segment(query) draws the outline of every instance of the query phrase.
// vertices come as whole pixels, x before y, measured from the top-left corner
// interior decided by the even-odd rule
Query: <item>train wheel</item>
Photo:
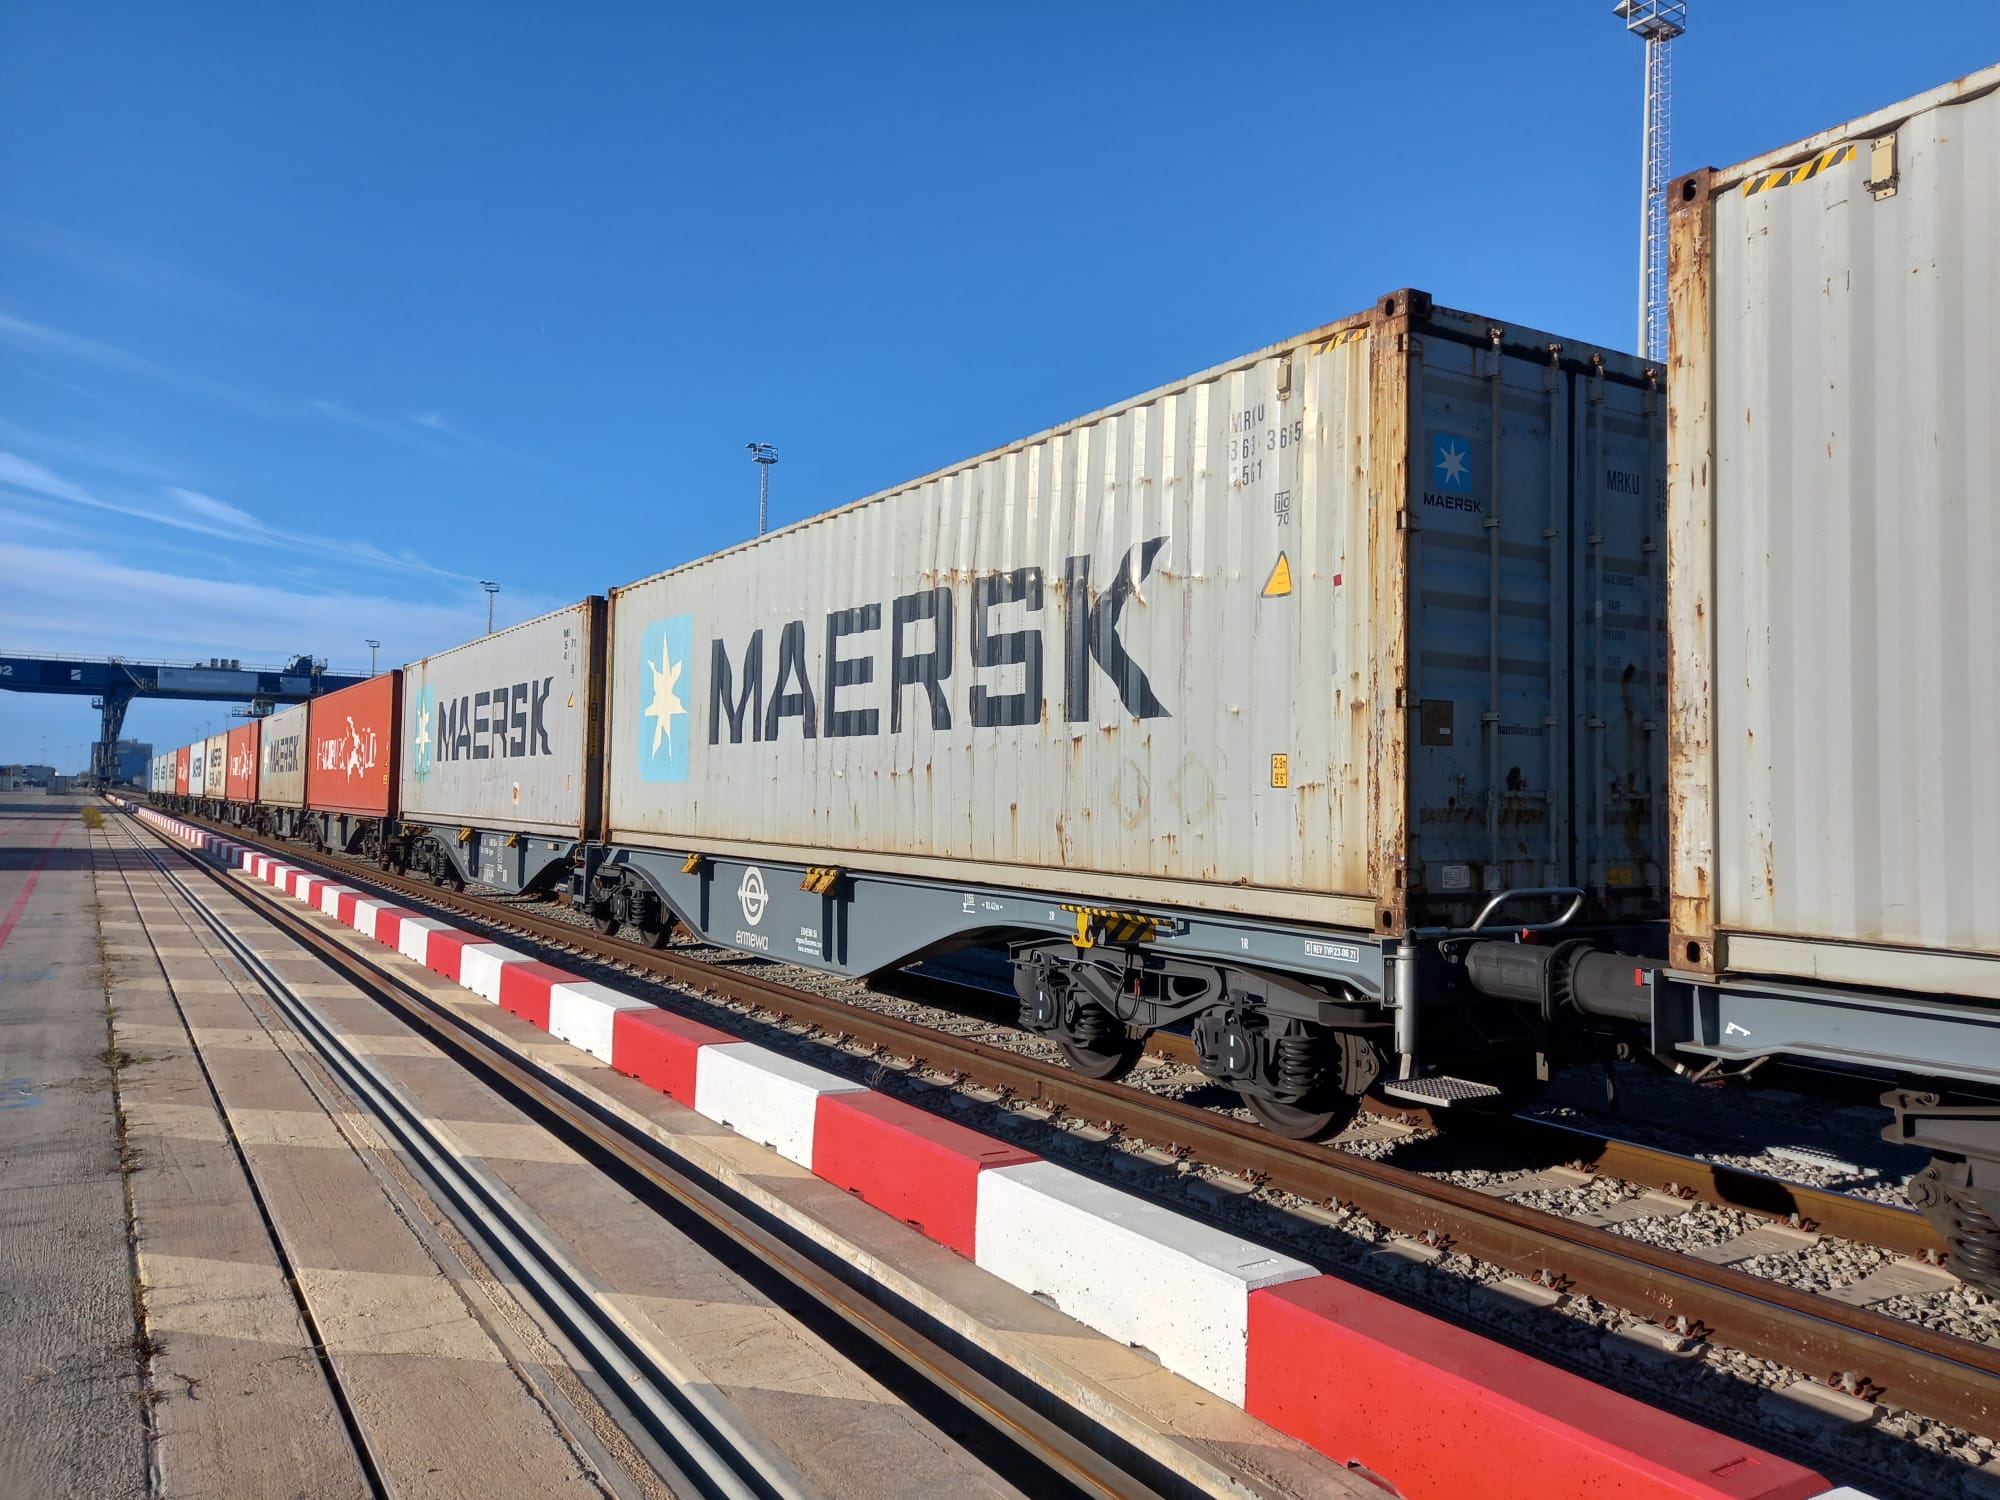
[[[1324,1109],[1315,1106],[1322,1101],[1313,1101],[1303,1104],[1286,1104],[1246,1089],[1238,1092],[1245,1105],[1268,1130],[1287,1139],[1316,1140],[1337,1132],[1353,1118],[1359,1103],[1358,1099],[1342,1097],[1333,1107]]]
[[[594,930],[604,936],[615,936],[622,924],[614,909],[606,902],[592,905],[590,910],[591,924]]]
[[[1238,1092],[1246,1107],[1272,1132],[1289,1139],[1319,1139],[1343,1129],[1357,1114],[1362,1096],[1379,1071],[1379,1057],[1373,1044],[1361,1035],[1327,1029],[1304,1021],[1287,1020],[1277,1023],[1271,1043],[1275,1057],[1274,1082],[1277,1088],[1238,1083]]]
[[[1081,1074],[1097,1079],[1114,1079],[1122,1077],[1135,1065],[1143,1050],[1143,1040],[1106,1036],[1087,1043],[1077,1039],[1058,1037],[1058,1044],[1070,1066]]]
[[[637,929],[641,943],[652,949],[662,949],[669,946],[676,926],[676,920],[671,913],[662,910],[651,918],[640,922]]]

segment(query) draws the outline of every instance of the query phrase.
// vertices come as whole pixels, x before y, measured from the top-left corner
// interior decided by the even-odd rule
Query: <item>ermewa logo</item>
[[[317,740],[317,768],[323,772],[340,773],[349,782],[375,768],[378,762],[377,737],[373,729],[362,729],[356,726],[351,716],[345,718],[346,730],[341,734]]]
[[[759,867],[751,866],[742,877],[737,892],[739,901],[745,920],[754,927],[760,923],[768,902],[768,893]]]

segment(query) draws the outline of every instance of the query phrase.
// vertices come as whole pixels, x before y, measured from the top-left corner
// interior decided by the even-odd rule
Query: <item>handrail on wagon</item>
[[[1547,930],[1566,926],[1580,911],[1586,898],[1582,888],[1566,886],[1546,887],[1509,889],[1496,893],[1479,912],[1466,931],[1477,931],[1483,929],[1496,910],[1515,901],[1535,898],[1567,896],[1571,898],[1568,906],[1555,920],[1526,925],[1522,930]]]

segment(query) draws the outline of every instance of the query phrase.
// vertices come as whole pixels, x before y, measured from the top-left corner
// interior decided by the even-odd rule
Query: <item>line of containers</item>
[[[1995,175],[1966,165],[2000,158],[2000,69],[1989,69],[1893,109],[1678,187],[1674,415],[1665,453],[1653,449],[1650,373],[1630,358],[1402,298],[939,473],[395,671],[160,759],[154,787],[186,798],[647,845],[698,845],[991,879],[1395,931],[1509,885],[1586,885],[1625,916],[1666,917],[1671,817],[1677,964],[1868,978],[1867,952],[1938,955],[1896,972],[1906,987],[1998,995],[1994,783],[1974,747],[1992,742],[1994,601],[1969,581],[2000,572],[2000,532],[1963,495],[1994,468],[1995,343],[1973,337],[2000,315]],[[1842,379],[1775,382],[1788,362],[1832,359]],[[1857,637],[1856,600],[1901,634]],[[1781,243],[1817,256],[1804,270],[1772,261]],[[1898,275],[1911,259],[1959,269]]]

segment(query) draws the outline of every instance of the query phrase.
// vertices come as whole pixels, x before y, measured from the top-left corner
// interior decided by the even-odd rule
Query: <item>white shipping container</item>
[[[203,795],[218,801],[223,800],[226,794],[227,754],[227,732],[211,735],[203,742],[206,765]]]
[[[300,807],[304,806],[306,765],[309,753],[307,741],[307,704],[301,703],[273,711],[263,722],[260,736],[258,798],[260,803],[283,807]]]
[[[1690,970],[1751,972],[2000,998],[2000,786],[1991,764],[2000,733],[2000,513],[1992,495],[2000,447],[2000,70],[2000,66],[1728,169],[1698,172],[1673,184],[1672,683],[1673,959]]]
[[[610,842],[1159,902],[1384,932],[1469,918],[1491,891],[1582,885],[1613,915],[1658,915],[1664,903],[1664,819],[1653,793],[1664,767],[1663,397],[1656,372],[1629,357],[1432,305],[1422,293],[1394,293],[1372,310],[738,547],[613,591],[606,836]]]
[[[601,709],[591,695],[601,677],[592,655],[601,653],[603,599],[596,597],[412,663],[404,668],[401,804],[405,822],[488,827],[578,838],[595,832]]]
[[[205,740],[197,740],[189,748],[188,797],[199,798],[205,794],[207,759]]]

